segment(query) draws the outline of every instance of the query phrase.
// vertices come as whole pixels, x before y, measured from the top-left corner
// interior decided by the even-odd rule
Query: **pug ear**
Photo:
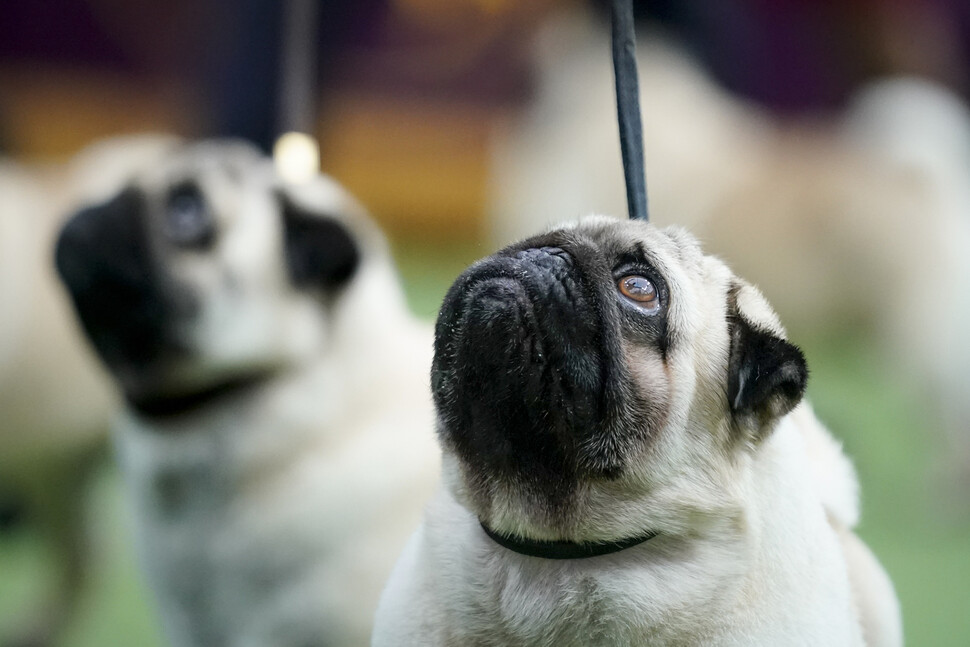
[[[806,361],[800,349],[766,327],[760,327],[752,322],[738,306],[735,297],[729,307],[729,326],[731,342],[729,361],[727,395],[731,410],[736,420],[754,425],[759,431],[765,428],[773,421],[791,411],[802,399],[807,382],[808,372]]]
[[[298,287],[317,287],[332,289],[341,286],[353,276],[360,262],[360,250],[354,238],[345,226],[337,220],[297,204],[282,191],[277,194],[281,207],[285,232],[285,253],[291,280]]]

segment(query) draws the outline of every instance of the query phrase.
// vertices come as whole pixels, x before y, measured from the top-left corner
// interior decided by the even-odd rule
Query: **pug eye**
[[[164,231],[168,239],[179,246],[188,247],[204,247],[211,243],[214,233],[213,221],[205,200],[198,188],[194,185],[186,185],[172,190],[167,199],[164,222]]]
[[[621,294],[641,309],[649,313],[653,313],[659,311],[660,307],[660,302],[659,295],[653,283],[646,277],[639,275],[630,275],[620,278],[617,284]]]

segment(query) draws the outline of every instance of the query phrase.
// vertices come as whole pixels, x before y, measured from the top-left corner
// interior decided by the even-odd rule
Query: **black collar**
[[[580,543],[564,541],[551,541],[535,540],[513,535],[502,535],[488,528],[484,523],[480,522],[485,534],[498,544],[507,549],[526,556],[560,560],[571,559],[579,559],[612,554],[643,543],[655,537],[658,533],[650,532],[629,538],[613,541],[589,543]]]

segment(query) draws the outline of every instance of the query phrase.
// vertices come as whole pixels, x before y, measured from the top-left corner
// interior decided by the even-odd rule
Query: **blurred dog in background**
[[[796,125],[784,124],[757,107],[724,93],[676,46],[655,34],[638,42],[647,176],[651,205],[657,223],[686,225],[714,252],[763,290],[792,331],[803,339],[849,332],[880,340],[883,358],[938,416],[928,424],[949,430],[952,463],[970,480],[970,369],[970,289],[970,130],[970,112],[953,94],[929,82],[901,79],[874,84],[861,91],[844,115]],[[608,49],[608,29],[582,13],[570,12],[543,30],[538,39],[536,59],[540,81],[537,98],[526,113],[499,132],[495,141],[490,213],[493,239],[503,245],[569,214],[626,213],[609,61],[600,54]]]
[[[125,411],[117,425],[117,446],[136,522],[139,550],[171,641],[177,646],[366,645],[379,592],[436,479],[438,454],[431,431],[432,414],[427,382],[432,342],[430,331],[408,314],[384,238],[353,198],[323,175],[299,185],[283,183],[269,160],[239,142],[182,144],[107,200],[79,211],[61,232],[56,263],[87,334],[124,394]]]
[[[50,551],[56,579],[46,600],[30,610],[15,627],[0,629],[0,645],[44,645],[52,643],[68,621],[89,568],[84,507],[90,479],[105,455],[110,416],[118,401],[107,376],[83,339],[52,264],[54,240],[71,205],[116,189],[129,173],[156,158],[169,145],[165,137],[143,136],[108,140],[87,148],[66,164],[29,165],[0,160],[0,393],[0,520],[10,527],[18,522],[35,529]]]

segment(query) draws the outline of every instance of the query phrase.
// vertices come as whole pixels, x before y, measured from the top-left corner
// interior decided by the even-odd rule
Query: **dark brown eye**
[[[660,300],[656,289],[652,282],[647,278],[639,275],[631,275],[621,278],[618,282],[618,289],[622,295],[633,302],[642,309],[648,312],[654,312],[659,310],[660,306]]]

